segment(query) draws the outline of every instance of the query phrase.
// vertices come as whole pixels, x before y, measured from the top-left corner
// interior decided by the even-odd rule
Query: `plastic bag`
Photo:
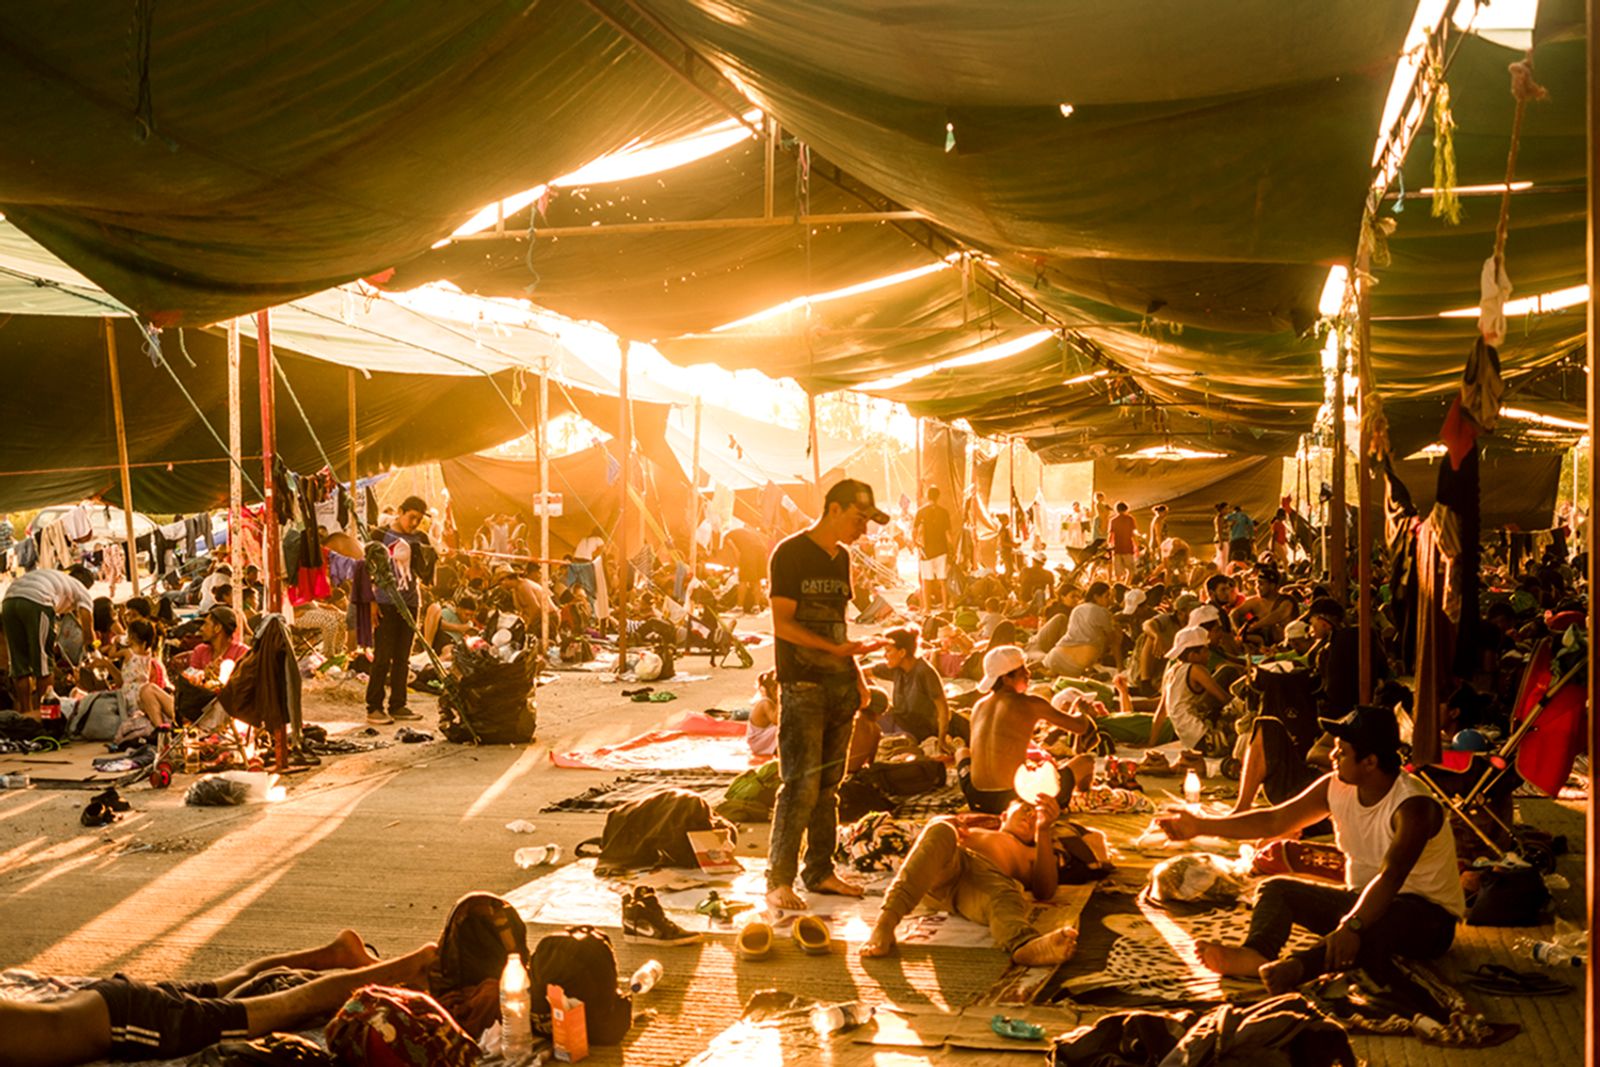
[[[1248,861],[1232,860],[1210,853],[1190,853],[1161,862],[1151,871],[1151,895],[1158,903],[1235,903],[1248,886],[1243,872],[1248,869]]]

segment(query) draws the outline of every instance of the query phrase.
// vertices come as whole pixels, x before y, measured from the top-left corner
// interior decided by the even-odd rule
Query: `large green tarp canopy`
[[[1542,530],[1550,528],[1554,517],[1563,459],[1559,452],[1523,453],[1492,448],[1486,449],[1480,460],[1481,525],[1485,530],[1512,527],[1524,530]],[[1425,516],[1431,511],[1436,493],[1440,456],[1408,458],[1395,464],[1395,473],[1406,486],[1419,515]]]
[[[1229,457],[1204,459],[1106,459],[1094,461],[1094,489],[1112,503],[1125,502],[1141,521],[1146,520],[1153,504],[1168,505],[1168,534],[1186,539],[1195,550],[1213,541],[1216,503],[1239,504],[1257,521],[1269,521],[1283,494],[1284,463],[1280,458]]]
[[[934,262],[935,254],[891,223],[825,223],[642,233],[541,237],[539,229],[671,221],[753,219],[764,215],[764,147],[747,141],[706,158],[663,172],[626,180],[552,189],[544,211],[529,207],[506,218],[504,238],[457,242],[400,265],[386,285],[402,289],[443,278],[468,291],[496,296],[526,298],[574,318],[595,320],[624,336],[652,339],[704,332],[804,294],[843,287]],[[775,154],[773,213],[777,218],[863,211],[862,199],[825,180],[815,160],[809,190],[803,197],[797,186],[793,146]]]
[[[21,0],[0,6],[0,205],[12,221],[131,307],[161,323],[205,323],[272,305],[393,266],[450,233],[484,204],[564,173],[634,141],[676,137],[725,116],[582,3],[481,0],[399,5],[371,0],[312,5],[276,1],[243,6],[199,0],[167,0],[108,8],[86,0]]]

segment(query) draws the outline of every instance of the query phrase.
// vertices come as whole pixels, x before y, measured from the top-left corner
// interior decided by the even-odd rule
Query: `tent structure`
[[[1213,519],[1217,503],[1239,504],[1258,522],[1270,519],[1283,493],[1283,460],[1266,457],[1228,457],[1207,459],[1108,459],[1095,461],[1094,480],[1096,492],[1104,492],[1109,503],[1124,502],[1139,513],[1158,503],[1168,505],[1168,534],[1185,539],[1196,548],[1214,541]]]

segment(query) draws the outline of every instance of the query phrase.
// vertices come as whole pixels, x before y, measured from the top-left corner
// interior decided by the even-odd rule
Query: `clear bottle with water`
[[[1586,953],[1558,941],[1547,941],[1522,938],[1513,944],[1514,951],[1526,955],[1541,965],[1549,967],[1567,966],[1582,967],[1586,965]]]
[[[21,789],[28,788],[30,784],[30,777],[24,773],[10,774],[0,775],[0,789]]]
[[[874,1015],[874,1006],[858,1002],[848,1002],[836,1004],[819,1004],[811,1011],[810,1020],[813,1029],[819,1037],[824,1037],[860,1026],[872,1019]]]
[[[512,952],[507,958],[500,983],[500,1017],[501,1057],[509,1063],[516,1064],[529,1059],[532,1053],[531,1009],[530,977],[519,954]]]
[[[1185,801],[1191,810],[1195,809],[1200,801],[1202,793],[1202,782],[1196,771],[1191,768],[1186,775],[1183,786]]]
[[[653,988],[664,974],[664,967],[659,961],[651,959],[637,969],[629,981],[629,988],[633,994],[643,994]]]

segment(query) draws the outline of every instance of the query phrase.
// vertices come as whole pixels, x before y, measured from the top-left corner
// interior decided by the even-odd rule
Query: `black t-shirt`
[[[950,514],[942,505],[928,504],[917,513],[915,524],[920,526],[922,537],[922,557],[928,559],[932,559],[949,554],[949,534],[952,524]]]
[[[803,531],[782,541],[773,552],[770,563],[770,596],[796,601],[795,622],[831,642],[842,643],[847,640],[845,613],[851,594],[850,557],[843,545],[833,557]],[[842,674],[854,674],[854,659],[801,647],[780,638],[776,640],[775,661],[778,678],[781,682],[836,680]]]

